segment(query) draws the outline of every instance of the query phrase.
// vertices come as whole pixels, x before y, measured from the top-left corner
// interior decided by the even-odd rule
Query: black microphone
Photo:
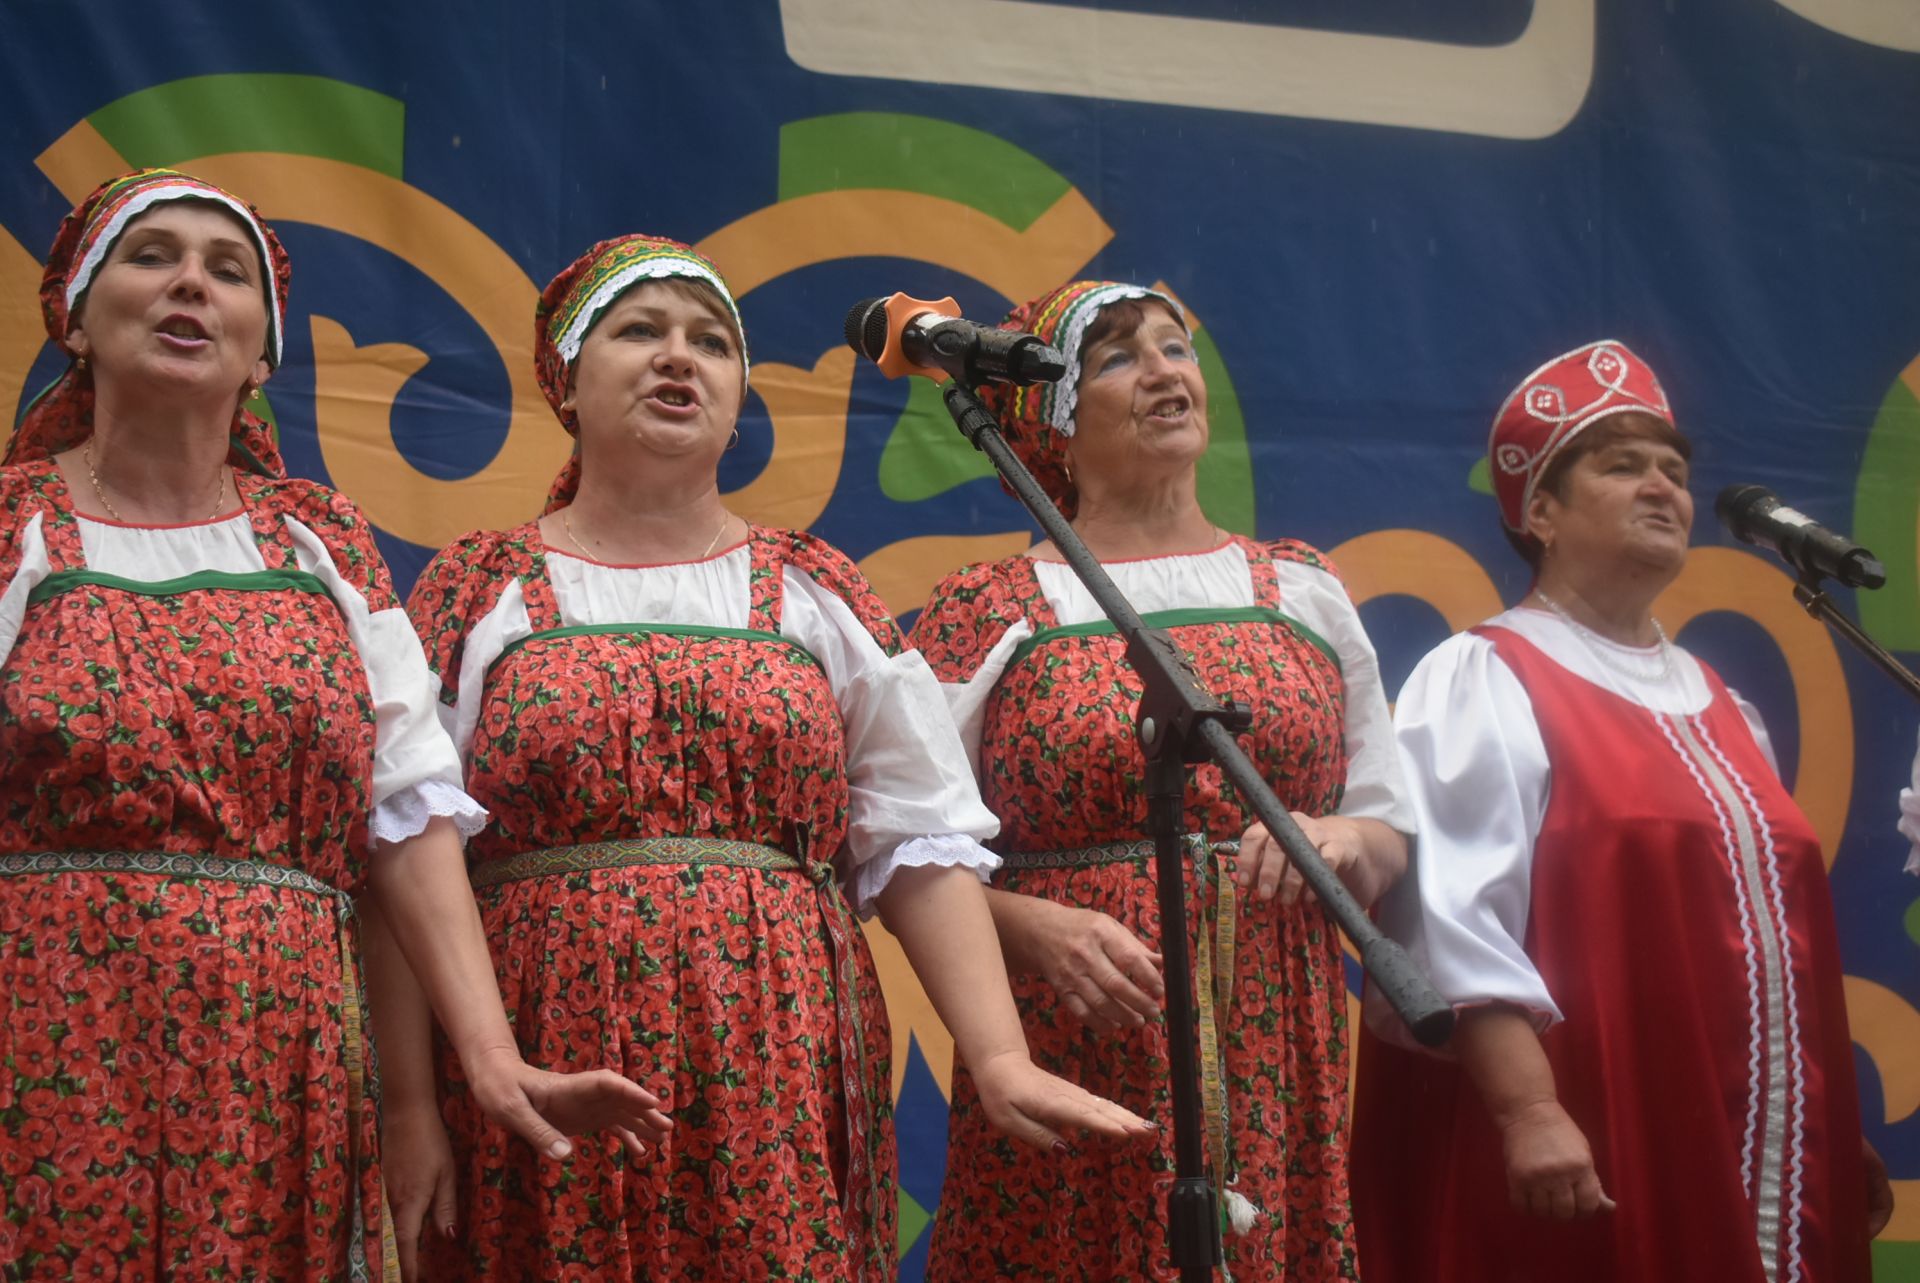
[[[1743,542],[1771,549],[1807,578],[1829,577],[1856,588],[1877,589],[1885,583],[1885,567],[1867,549],[1782,503],[1779,497],[1763,486],[1752,484],[1726,487],[1716,499],[1715,513],[1731,534]]]
[[[940,375],[949,376],[970,387],[986,381],[1016,384],[1059,381],[1067,368],[1063,356],[1035,335],[988,326],[960,318],[952,298],[927,302],[898,293],[890,297],[861,300],[848,312],[843,333],[854,351],[876,362],[889,377],[918,373],[938,380]]]

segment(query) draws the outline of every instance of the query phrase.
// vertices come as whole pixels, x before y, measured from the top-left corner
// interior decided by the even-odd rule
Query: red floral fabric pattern
[[[891,1280],[895,1238],[888,1028],[871,959],[855,931],[850,941],[867,1070],[856,1116],[871,1118],[868,1135],[850,1138],[843,1058],[848,1036],[835,1000],[834,953],[818,887],[845,837],[848,794],[841,716],[825,676],[806,653],[777,639],[639,632],[540,633],[562,627],[535,525],[503,534],[470,536],[438,557],[418,583],[409,608],[451,700],[470,629],[518,579],[536,634],[493,665],[470,758],[467,787],[497,818],[468,848],[476,867],[531,850],[626,838],[703,836],[758,843],[798,855],[813,875],[712,865],[640,865],[523,879],[481,889],[479,901],[515,1034],[529,1062],[552,1069],[614,1068],[662,1093],[676,1121],[671,1137],[640,1162],[625,1157],[611,1138],[584,1141],[565,1163],[541,1157],[478,1115],[449,1056],[443,1101],[465,1200],[458,1243],[434,1245],[433,1278]],[[882,645],[897,650],[900,635],[869,587],[843,556],[805,535],[758,529],[750,533],[751,630],[777,633],[785,565],[797,566],[844,597]]]
[[[0,1277],[204,1280],[251,1277],[318,1282],[348,1279],[356,1209],[372,1245],[380,1227],[372,1110],[350,1131],[347,1011],[337,900],[289,888],[156,873],[13,873],[0,875]],[[92,583],[32,604],[0,673],[0,853],[122,851],[245,859],[304,872],[350,895],[364,885],[375,719],[362,665],[337,608],[323,593],[200,589],[159,597]],[[344,574],[378,607],[395,601],[368,528],[347,501],[311,483],[237,478],[268,567],[296,568],[282,518],[294,515],[328,541]],[[0,470],[0,580],[13,578],[25,527],[40,513],[54,571],[84,568],[77,524],[57,469],[42,462]],[[365,1049],[355,1072],[371,1077]]]
[[[1080,1147],[1072,1156],[1040,1155],[993,1132],[965,1069],[956,1065],[946,1172],[927,1272],[932,1283],[1011,1278],[1066,1281],[1177,1279],[1167,1259],[1165,1210],[1174,1170],[1164,1024],[1097,1034],[1071,1017],[1042,978],[1021,975],[1013,983],[1030,1047],[1041,1066],[1167,1126],[1157,1148]],[[1236,917],[1238,948],[1230,999],[1218,1010],[1233,1152],[1210,1160],[1237,1173],[1233,1188],[1262,1211],[1250,1233],[1225,1237],[1228,1265],[1235,1283],[1355,1278],[1345,1146],[1349,1036],[1342,954],[1337,931],[1319,904],[1289,907],[1241,900]],[[1047,639],[1009,667],[988,703],[981,752],[982,794],[1004,825],[994,846],[1005,852],[1059,851],[1139,840],[1146,829],[1134,719],[1141,688],[1115,635]],[[1336,664],[1307,634],[1286,624],[1206,622],[1172,629],[1213,692],[1251,705],[1255,722],[1240,741],[1290,808],[1321,815],[1338,809],[1345,776],[1344,693]],[[937,587],[912,636],[943,681],[968,680],[1006,629],[1024,619],[1038,632],[1058,624],[1028,558],[1019,557],[961,570]],[[1151,944],[1162,934],[1151,861],[1007,871],[994,879],[999,887],[1108,913]],[[1188,831],[1234,841],[1252,819],[1212,764],[1197,769],[1189,792]],[[1253,570],[1256,604],[1285,613],[1273,564],[1277,558],[1331,568],[1305,544],[1241,542]],[[1190,878],[1188,911],[1197,959],[1200,929],[1217,915],[1217,878]]]

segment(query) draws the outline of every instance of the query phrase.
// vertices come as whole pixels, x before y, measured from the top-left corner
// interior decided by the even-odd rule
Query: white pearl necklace
[[[1656,663],[1650,667],[1628,661],[1619,646],[1611,643],[1577,620],[1554,599],[1536,586],[1534,595],[1569,626],[1576,639],[1598,663],[1614,672],[1635,682],[1660,683],[1670,678],[1674,670],[1673,648],[1663,628],[1657,619],[1652,620],[1656,638]]]

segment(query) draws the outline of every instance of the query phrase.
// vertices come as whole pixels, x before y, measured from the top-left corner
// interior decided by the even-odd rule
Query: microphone
[[[1714,511],[1730,533],[1743,542],[1771,549],[1807,578],[1830,577],[1855,588],[1877,589],[1885,583],[1885,567],[1867,549],[1782,503],[1779,497],[1760,484],[1729,486],[1718,495]]]
[[[940,382],[950,377],[969,387],[987,381],[1016,384],[1058,381],[1066,372],[1065,358],[1035,335],[987,326],[961,318],[953,297],[927,302],[897,292],[890,297],[861,300],[847,314],[844,331],[848,344],[859,354],[873,360],[889,378],[916,373]]]

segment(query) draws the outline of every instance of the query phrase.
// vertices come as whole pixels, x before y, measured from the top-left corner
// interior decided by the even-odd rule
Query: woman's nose
[[[656,360],[663,365],[682,372],[692,367],[692,350],[685,331],[677,327],[672,327],[665,332]]]
[[[204,260],[200,255],[189,252],[181,255],[170,283],[170,292],[197,299],[203,298],[207,295],[208,279]]]

